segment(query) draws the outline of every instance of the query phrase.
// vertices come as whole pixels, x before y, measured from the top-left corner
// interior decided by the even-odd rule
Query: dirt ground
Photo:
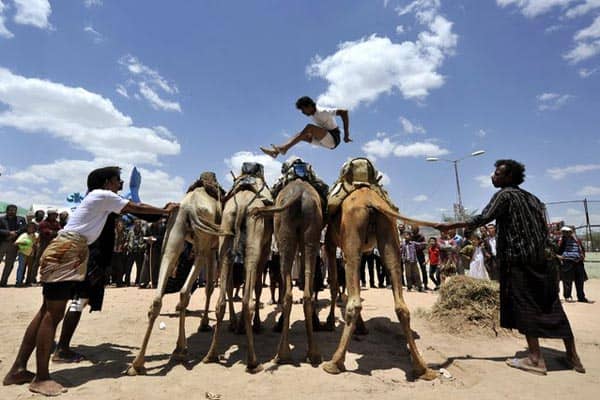
[[[563,349],[561,341],[544,340],[542,344],[549,371],[548,376],[537,376],[506,367],[504,360],[524,350],[525,342],[521,336],[490,337],[450,335],[439,332],[427,321],[415,315],[412,319],[412,328],[417,334],[419,349],[432,367],[444,366],[453,376],[429,382],[412,380],[410,359],[393,308],[391,292],[386,289],[371,289],[362,292],[365,319],[370,334],[352,340],[346,362],[347,372],[335,377],[302,361],[306,348],[302,306],[294,304],[292,314],[291,343],[296,364],[279,366],[269,361],[276,352],[279,336],[271,330],[277,315],[276,306],[265,305],[261,315],[265,329],[256,339],[258,357],[265,367],[265,371],[255,375],[245,374],[246,338],[223,330],[220,349],[224,357],[221,364],[201,364],[200,360],[208,349],[211,333],[196,332],[200,319],[204,290],[196,291],[190,304],[186,326],[190,349],[189,361],[186,365],[170,363],[169,358],[175,346],[177,331],[176,306],[178,295],[167,295],[150,342],[147,360],[148,375],[132,377],[123,374],[139,347],[146,325],[146,313],[155,291],[132,288],[108,288],[102,313],[85,313],[73,341],[74,348],[90,360],[68,365],[51,364],[51,374],[70,390],[60,398],[69,399],[142,399],[177,398],[204,399],[207,391],[220,394],[222,399],[391,399],[515,399],[597,399],[600,382],[600,302],[594,304],[568,303],[565,307],[576,336],[578,349],[587,371],[585,376],[565,369],[559,361]],[[0,375],[4,376],[14,358],[25,328],[40,305],[42,288],[0,288]],[[328,360],[334,352],[341,334],[340,321],[335,332],[317,332],[316,336],[324,359]],[[427,309],[436,301],[436,293],[404,293],[410,310]],[[35,396],[25,386],[0,387],[0,399],[25,399]],[[586,282],[588,298],[600,300],[600,279]],[[320,305],[324,307],[328,302],[322,292]],[[322,308],[320,316],[324,320],[328,309]],[[167,326],[162,331],[157,326],[161,321]],[[35,357],[31,358],[30,369],[34,370]],[[267,302],[268,294],[263,291],[263,301]],[[211,323],[215,322],[211,309]]]

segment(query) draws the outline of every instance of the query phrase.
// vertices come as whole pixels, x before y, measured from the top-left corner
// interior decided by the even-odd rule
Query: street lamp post
[[[474,157],[484,154],[486,152],[483,150],[478,150],[468,155],[458,159],[452,160],[435,157],[427,157],[425,161],[433,162],[442,161],[449,162],[453,164],[454,168],[456,183],[458,200],[457,207],[455,207],[455,217],[457,221],[462,221],[464,218],[464,208],[462,203],[462,199],[460,185],[458,170],[458,163],[463,160],[467,158]]]

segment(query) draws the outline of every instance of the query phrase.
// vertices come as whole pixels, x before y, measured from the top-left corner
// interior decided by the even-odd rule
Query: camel
[[[216,272],[216,255],[218,244],[219,227],[217,224],[221,214],[221,201],[209,195],[204,187],[199,187],[188,192],[182,201],[178,210],[171,215],[168,221],[166,234],[163,244],[159,276],[159,282],[155,292],[155,296],[148,312],[149,321],[140,351],[127,371],[128,375],[132,376],[145,373],[144,363],[147,347],[154,323],[160,312],[168,279],[173,273],[183,249],[186,240],[194,245],[195,259],[194,266],[180,291],[179,314],[179,333],[176,348],[171,356],[176,360],[183,360],[187,354],[187,341],[185,331],[185,320],[186,308],[189,303],[191,288],[204,266],[206,270],[206,297],[204,310],[199,329],[200,331],[210,330],[208,316],[208,311],[210,300],[214,287],[214,276]]]
[[[256,214],[261,216],[274,215],[274,231],[280,254],[283,280],[284,284],[283,321],[282,335],[277,354],[274,359],[277,364],[288,363],[292,361],[289,343],[289,335],[290,315],[292,304],[292,280],[291,275],[292,265],[296,255],[300,252],[305,277],[304,282],[303,304],[308,345],[307,360],[313,365],[321,363],[321,357],[313,337],[313,315],[314,311],[313,296],[313,277],[320,245],[320,235],[323,228],[323,212],[320,197],[314,187],[307,182],[299,179],[295,179],[284,186],[277,196],[275,206],[257,210]]]
[[[204,363],[219,362],[217,350],[219,333],[225,311],[226,292],[228,294],[230,311],[230,326],[237,326],[232,300],[232,269],[235,253],[243,253],[245,271],[245,287],[242,303],[242,324],[247,336],[248,348],[246,371],[252,373],[260,372],[263,368],[258,362],[255,353],[252,322],[256,331],[260,330],[259,302],[262,289],[261,281],[257,277],[261,276],[269,254],[273,227],[272,218],[255,218],[250,215],[253,209],[265,207],[257,192],[246,187],[242,187],[228,197],[224,207],[221,230],[225,236],[219,238],[219,259],[221,272],[219,294],[216,306],[216,315],[217,321],[214,329],[210,347],[207,354],[203,359]],[[255,294],[255,301],[251,304],[253,287]]]
[[[425,380],[435,379],[437,375],[434,371],[428,368],[417,348],[410,325],[410,312],[402,297],[400,251],[400,244],[396,229],[396,218],[422,225],[434,225],[427,222],[415,220],[401,216],[392,209],[389,204],[372,189],[368,186],[359,188],[348,195],[343,201],[338,212],[330,219],[326,235],[326,242],[329,264],[335,263],[335,250],[337,245],[343,250],[348,294],[345,313],[345,325],[338,347],[331,360],[322,365],[325,371],[332,374],[339,374],[345,370],[344,361],[349,342],[360,320],[360,313],[362,308],[360,294],[359,269],[362,254],[377,247],[390,274],[392,283],[395,311],[401,323],[403,332],[407,341],[412,360],[415,376]],[[337,282],[332,284],[337,292]]]

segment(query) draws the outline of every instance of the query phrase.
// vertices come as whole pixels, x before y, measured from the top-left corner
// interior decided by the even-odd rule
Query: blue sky
[[[94,167],[115,163],[124,167],[126,177],[134,164],[142,171],[142,200],[157,204],[180,199],[185,187],[204,170],[214,170],[227,188],[229,169],[238,170],[243,159],[263,161],[271,179],[277,176],[281,160],[272,160],[259,154],[258,146],[281,142],[310,122],[293,107],[297,97],[308,94],[327,107],[349,108],[352,144],[342,144],[334,152],[302,143],[291,152],[306,159],[329,184],[334,181],[343,162],[352,157],[368,155],[386,176],[387,189],[405,214],[438,220],[442,213],[449,214],[457,196],[451,164],[425,162],[427,154],[454,160],[482,148],[487,153],[459,164],[465,207],[482,209],[493,192],[488,177],[497,158],[516,158],[527,165],[528,179],[524,186],[545,201],[600,198],[600,94],[600,0],[388,1],[218,2],[73,0],[69,1],[0,0],[0,137],[4,143],[0,164],[0,198],[27,207],[32,203],[63,204],[67,193],[84,190],[85,176]],[[565,218],[578,225],[583,219],[581,206],[551,207],[552,219]],[[600,224],[600,205],[590,211]]]

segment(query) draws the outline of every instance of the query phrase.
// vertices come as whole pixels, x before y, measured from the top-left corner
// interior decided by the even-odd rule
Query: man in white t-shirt
[[[303,96],[297,100],[296,107],[305,115],[311,117],[314,123],[306,125],[304,129],[293,137],[287,142],[279,146],[274,145],[270,148],[260,147],[263,152],[275,158],[280,154],[285,155],[288,150],[295,145],[303,141],[324,147],[333,150],[341,143],[340,130],[334,117],[338,116],[342,119],[344,132],[344,142],[348,143],[352,141],[349,134],[349,126],[348,111],[343,109],[323,109],[317,106],[315,102],[308,96]]]
[[[77,288],[85,278],[87,270],[88,246],[98,239],[109,215],[113,213],[135,213],[169,215],[178,205],[170,202],[164,209],[123,199],[116,194],[122,187],[123,182],[120,178],[120,167],[106,167],[92,171],[87,178],[88,193],[71,217],[67,225],[49,245],[40,258],[40,275],[43,286],[43,302],[40,309],[27,328],[14,363],[2,382],[4,385],[30,383],[30,391],[49,396],[55,396],[67,391],[64,387],[50,378],[48,367],[51,349],[57,326],[63,318],[67,302],[77,293]],[[27,370],[27,363],[34,349],[36,349],[36,374]]]

